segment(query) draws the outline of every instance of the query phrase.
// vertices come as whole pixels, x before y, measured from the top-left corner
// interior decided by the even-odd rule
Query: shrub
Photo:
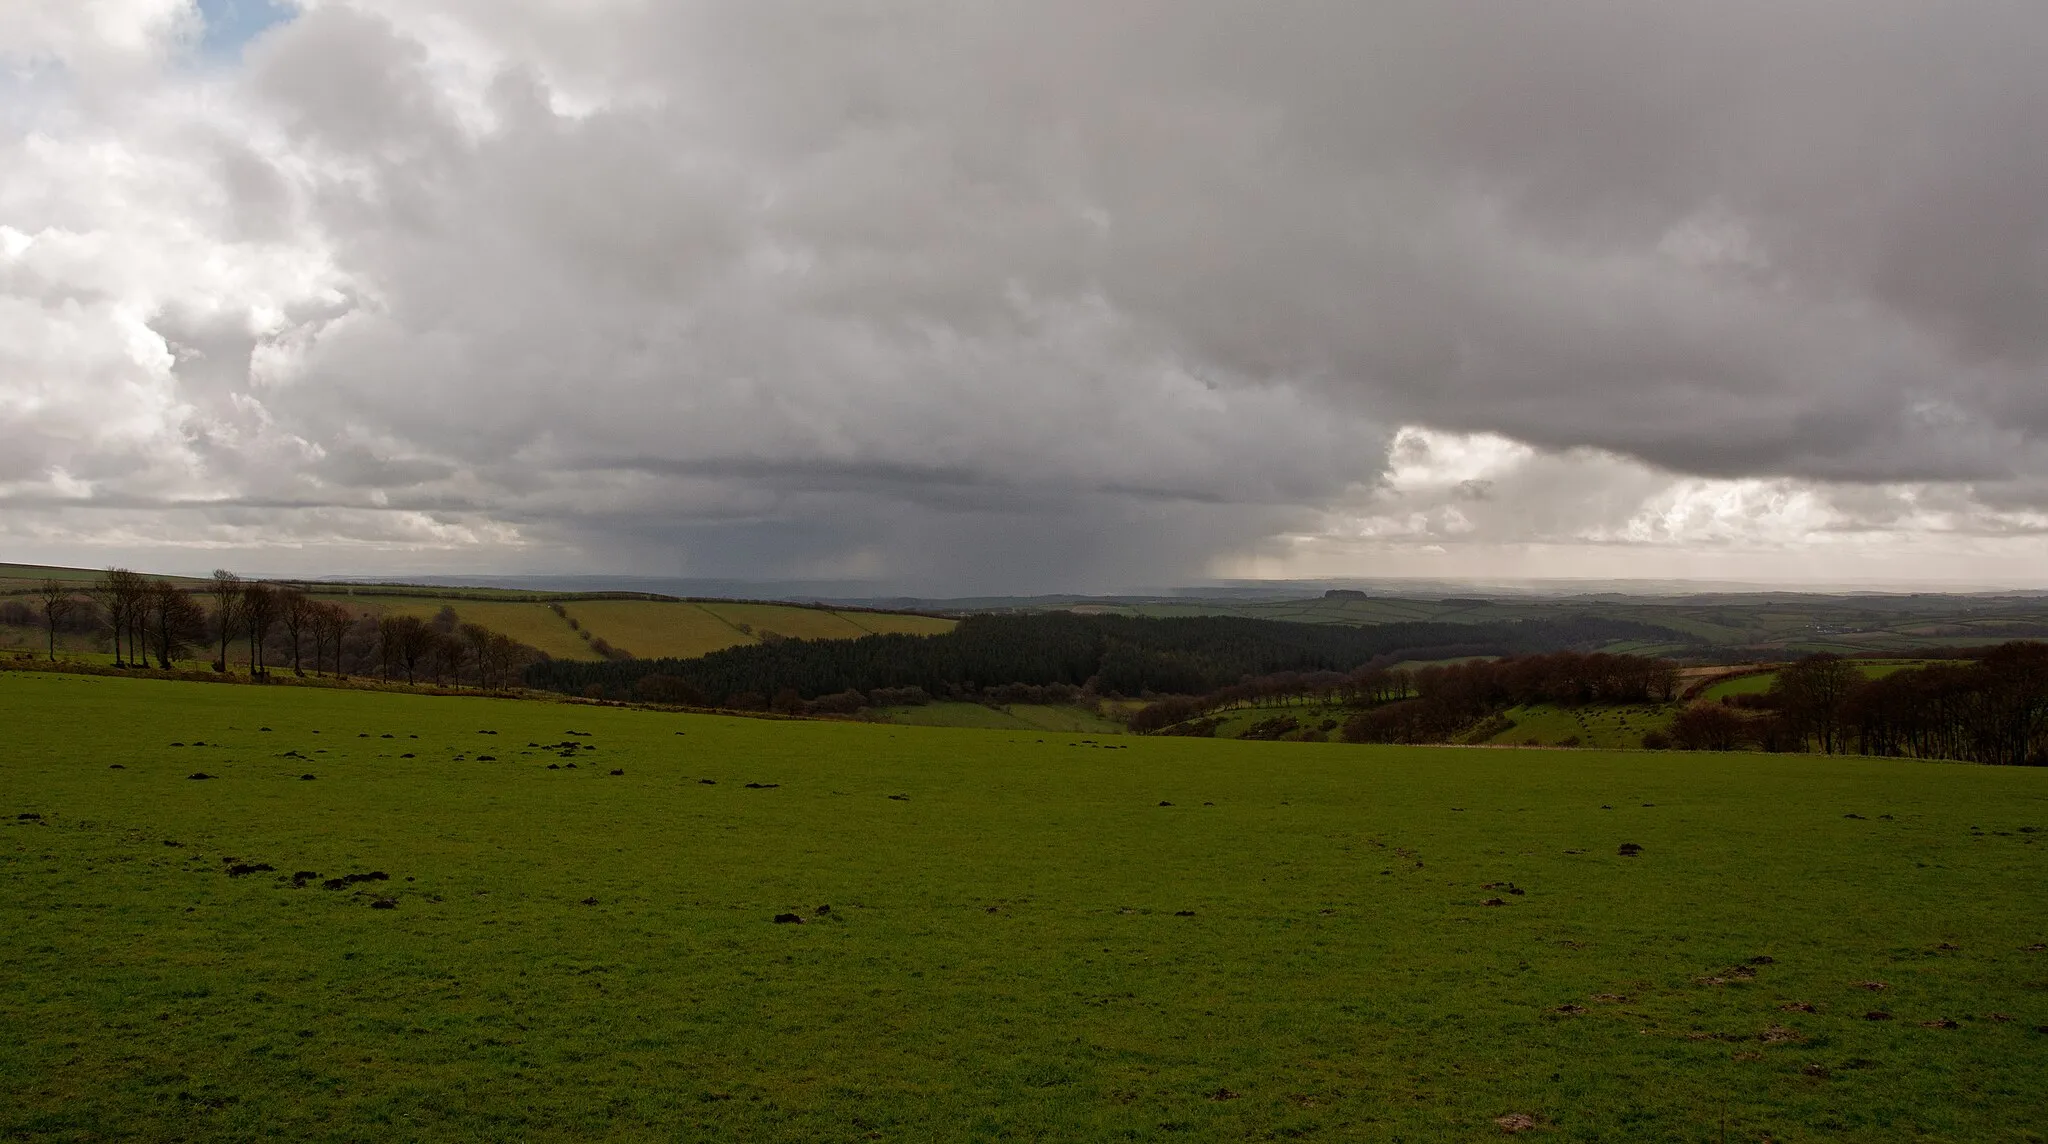
[[[657,674],[644,677],[635,685],[635,696],[644,702],[681,706],[706,706],[706,700],[699,690],[686,681],[673,675]]]
[[[922,687],[909,686],[900,688],[873,688],[868,693],[869,704],[876,707],[921,706],[931,703],[931,697]]]
[[[809,702],[806,706],[807,710],[814,713],[831,714],[854,714],[870,704],[868,697],[856,690],[849,689],[835,694],[820,697]]]
[[[1731,707],[1723,704],[1702,702],[1691,705],[1674,718],[1669,734],[1671,743],[1684,750],[1734,750],[1741,744],[1748,722]]]

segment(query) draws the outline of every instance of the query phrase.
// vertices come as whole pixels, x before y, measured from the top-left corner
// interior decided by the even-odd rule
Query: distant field
[[[1220,719],[1213,737],[1228,739],[1242,738],[1262,725],[1266,726],[1265,737],[1271,737],[1286,720],[1293,720],[1297,726],[1292,732],[1278,732],[1287,739],[1299,738],[1300,730],[1322,730],[1328,737],[1335,738],[1343,723],[1359,712],[1342,706],[1316,703],[1302,703],[1284,706],[1237,707],[1214,712],[1209,718]]]
[[[2048,639],[2048,598],[2040,595],[1883,595],[1760,592],[1651,597],[1616,593],[1584,596],[1420,599],[1394,596],[1269,599],[1222,598],[933,601],[927,605],[956,611],[1069,608],[1080,612],[1154,616],[1228,615],[1307,623],[1357,625],[1412,621],[1479,623],[1592,616],[1658,625],[1678,634],[1667,641],[1654,636],[1610,643],[1607,651],[1714,661],[1788,658],[1809,652],[1926,654],[1933,649],[1994,644],[2014,639]],[[784,604],[701,604],[715,620],[800,638],[835,638],[869,630],[931,632],[950,622],[919,615],[879,621],[864,612],[810,609],[807,617],[790,616]],[[644,655],[694,655],[710,649],[693,621],[673,613],[641,623],[628,600],[622,616],[593,618],[598,637]],[[515,589],[354,584],[325,586],[369,607],[380,598],[430,597],[451,602],[535,602],[543,594]],[[92,580],[100,571],[0,564],[0,597],[31,588],[43,575]],[[589,653],[564,648],[570,658],[589,658]]]
[[[1599,706],[1569,707],[1547,704],[1514,707],[1505,714],[1515,725],[1491,737],[1488,742],[1498,745],[1576,746],[1607,749],[1638,749],[1645,731],[1666,729],[1679,709],[1676,705],[1644,704],[1617,707]]]
[[[1776,680],[1777,672],[1758,672],[1717,683],[1702,692],[1700,698],[1712,701],[1731,696],[1767,693]],[[1927,666],[1938,661],[1924,660],[1861,661],[1855,665],[1866,678],[1882,678],[1901,671]]]
[[[406,588],[380,585],[311,584],[307,588],[316,598],[338,602],[362,614],[402,614],[432,618],[445,607],[454,608],[460,621],[479,623],[559,659],[593,661],[604,658],[592,645],[598,639],[637,656],[688,658],[777,636],[807,639],[849,639],[877,633],[937,634],[953,629],[957,620],[924,615],[827,609],[775,603],[603,599],[479,588]],[[0,598],[34,603],[29,592],[44,574],[76,582],[83,588],[102,574],[96,571],[0,564]],[[41,647],[43,636],[38,628],[0,626],[0,650]],[[60,648],[107,660],[89,639],[60,640]],[[246,648],[230,650],[230,662],[246,662]],[[210,661],[213,653],[194,652],[195,661]]]
[[[630,600],[558,600],[564,614],[558,614],[545,602],[453,600],[429,597],[347,598],[350,603],[430,617],[444,605],[453,607],[461,621],[481,623],[561,659],[590,661],[603,658],[591,645],[596,638],[640,658],[691,658],[729,647],[761,641],[763,632],[808,639],[848,639],[881,632],[935,633],[949,630],[958,621],[917,615],[828,611],[791,605]],[[588,639],[568,622],[574,618]]]
[[[1923,649],[1995,643],[2022,638],[2048,638],[2048,600],[2039,596],[1835,595],[1760,592],[1653,598],[1618,594],[1571,598],[1421,599],[1389,596],[1259,600],[1237,599],[1093,602],[1081,606],[1087,611],[1156,616],[1229,615],[1313,623],[1358,624],[1413,621],[1484,622],[1590,615],[1655,624],[1698,639],[1700,643],[1627,641],[1611,644],[1604,651],[1693,657],[1714,648],[1792,655],[1825,650],[1849,654],[1892,649],[1909,654]]]
[[[444,607],[454,607],[460,622],[477,623],[533,647],[555,658],[586,660],[597,660],[603,658],[560,617],[545,604],[533,602],[462,600],[428,597],[382,597],[369,599],[342,597],[343,602],[377,612],[433,618]]]
[[[1717,701],[1723,698],[1739,695],[1759,695],[1767,692],[1776,680],[1776,672],[1759,672],[1717,682],[1700,693],[1700,698],[1709,701]]]
[[[1065,733],[1120,734],[1126,732],[1123,725],[1079,707],[1019,704],[996,707],[973,703],[933,703],[928,705],[877,709],[872,715],[888,723],[909,726],[1039,731]]]
[[[2048,881],[2048,771],[1822,757],[1380,748],[1066,736],[829,722],[757,721],[554,704],[0,672],[0,1138],[43,1139],[1444,1140],[1498,1138],[1497,1117],[1529,1116],[1543,1139],[1750,1141],[2038,1141],[2048,1088],[2048,932],[2037,888]]]
[[[804,639],[850,639],[880,633],[935,634],[950,630],[958,621],[928,616],[884,613],[840,612],[786,605],[724,602],[686,603],[599,600],[566,602],[564,609],[597,636],[645,658],[690,658],[728,647],[760,642],[768,634]]]

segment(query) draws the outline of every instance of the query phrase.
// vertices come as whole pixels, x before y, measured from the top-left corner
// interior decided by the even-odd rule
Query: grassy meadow
[[[1825,757],[1376,748],[688,716],[572,704],[0,672],[0,1137],[15,1139],[1461,1140],[1499,1137],[1504,1123],[1553,1140],[2037,1141],[2048,1097],[2048,771]]]
[[[894,724],[913,726],[1119,735],[1127,733],[1125,725],[1086,708],[1071,705],[1025,704],[992,705],[962,702],[938,702],[923,705],[875,709],[872,718]]]

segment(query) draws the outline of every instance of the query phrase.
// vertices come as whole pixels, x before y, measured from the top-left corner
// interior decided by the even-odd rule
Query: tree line
[[[968,616],[951,632],[933,635],[882,634],[850,640],[790,640],[731,648],[693,659],[636,660],[599,663],[552,661],[529,666],[524,677],[531,687],[619,700],[635,699],[641,679],[661,675],[670,690],[708,706],[755,708],[877,689],[917,688],[934,697],[974,697],[1002,685],[1073,687],[1098,696],[1202,695],[1253,677],[1284,673],[1348,673],[1365,666],[1388,667],[1407,659],[1509,654],[1589,646],[1625,639],[1680,639],[1653,625],[1594,616],[1471,624],[1412,622],[1355,627],[1218,616],[1158,618],[1051,612]]]
[[[2048,765],[2048,642],[2020,641],[1963,652],[1968,661],[1935,663],[1869,679],[1853,660],[1827,653],[1808,656],[1780,670],[1767,692],[1693,704],[1675,718],[1669,735],[1675,747],[1700,750],[1760,749],[1957,760],[1997,765]]]
[[[296,587],[248,580],[220,569],[201,587],[186,588],[164,578],[151,579],[124,568],[114,568],[86,585],[49,578],[35,592],[36,613],[17,603],[0,613],[0,623],[38,617],[45,630],[47,655],[55,661],[58,634],[95,634],[109,638],[115,666],[175,670],[179,662],[207,653],[215,673],[230,673],[232,648],[245,644],[247,674],[260,681],[287,662],[294,674],[304,676],[309,662],[315,675],[379,675],[387,681],[472,683],[485,689],[515,686],[522,670],[545,654],[481,625],[462,622],[448,606],[431,620],[409,615],[366,616],[335,602],[317,600]]]
[[[1422,667],[1414,671],[1370,665],[1348,673],[1283,673],[1247,679],[1200,696],[1163,698],[1133,714],[1131,728],[1145,733],[1196,720],[1216,711],[1249,706],[1283,706],[1302,701],[1344,705],[1372,712],[1355,718],[1345,734],[1357,741],[1392,742],[1439,741],[1479,720],[1518,705],[1543,702],[1566,705],[1668,701],[1677,689],[1677,667],[1671,661],[1640,656],[1565,651]]]
[[[1669,702],[1678,690],[1677,666],[1669,660],[1635,655],[1567,652],[1428,666],[1414,673],[1415,697],[1377,705],[1347,720],[1342,732],[1346,741],[1389,743],[1442,742],[1515,706],[1549,702],[1567,707]]]

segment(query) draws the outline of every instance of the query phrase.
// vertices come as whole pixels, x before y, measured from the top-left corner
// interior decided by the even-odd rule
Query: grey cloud
[[[2047,505],[2048,155],[2033,140],[2048,115],[2048,12],[2013,0],[1718,0],[1714,3],[1142,0],[992,4],[905,0],[569,6],[478,0],[328,0],[250,46],[246,73],[222,80],[249,129],[194,130],[189,144],[220,189],[219,242],[245,252],[304,243],[319,255],[299,294],[261,293],[270,327],[207,298],[159,307],[198,465],[238,494],[353,506],[372,488],[517,525],[529,538],[666,569],[679,548],[702,576],[867,569],[937,587],[1165,581],[1262,547],[1382,479],[1396,426],[1501,434],[1557,458],[1434,504],[1487,537],[1581,535],[1628,516],[1670,473],[1821,481],[1855,522],[1915,518],[1878,487],[1935,481],[1980,513]],[[0,292],[66,290],[0,266]],[[281,364],[256,384],[251,359]]]
[[[566,243],[616,271],[670,254],[679,269],[718,252],[659,233],[708,194],[747,249],[783,244],[810,259],[800,281],[779,283],[775,303],[879,325],[925,321],[972,335],[1016,320],[1013,292],[1100,297],[1144,338],[1246,383],[1305,376],[1360,413],[1506,433],[1555,447],[1595,445],[1697,473],[1771,472],[1846,478],[1982,476],[2026,462],[2042,422],[2010,418],[2013,391],[2041,388],[2039,293],[2048,277],[2039,203],[2048,179],[2027,127],[2048,113],[2048,88],[2035,65],[2047,22],[2032,5],[1808,2],[1665,5],[1569,0],[1546,5],[1298,3],[1279,9],[1227,3],[989,6],[680,5],[642,12],[598,36],[617,56],[529,12],[503,38],[530,45],[541,31],[585,45],[539,53],[569,80],[658,92],[671,101],[623,112],[642,151],[604,145],[610,114],[551,130],[585,138],[584,162],[556,170],[524,218],[554,213]],[[1699,225],[1721,225],[1753,249],[1750,261],[1688,261],[1669,239]],[[637,258],[576,227],[621,195],[643,230]],[[695,158],[657,172],[634,168],[649,152]],[[704,169],[743,171],[740,187],[714,188]],[[649,187],[667,193],[672,211],[639,211]],[[1930,399],[1953,411],[1946,425],[1918,415]],[[767,205],[739,206],[722,191],[751,189]]]

